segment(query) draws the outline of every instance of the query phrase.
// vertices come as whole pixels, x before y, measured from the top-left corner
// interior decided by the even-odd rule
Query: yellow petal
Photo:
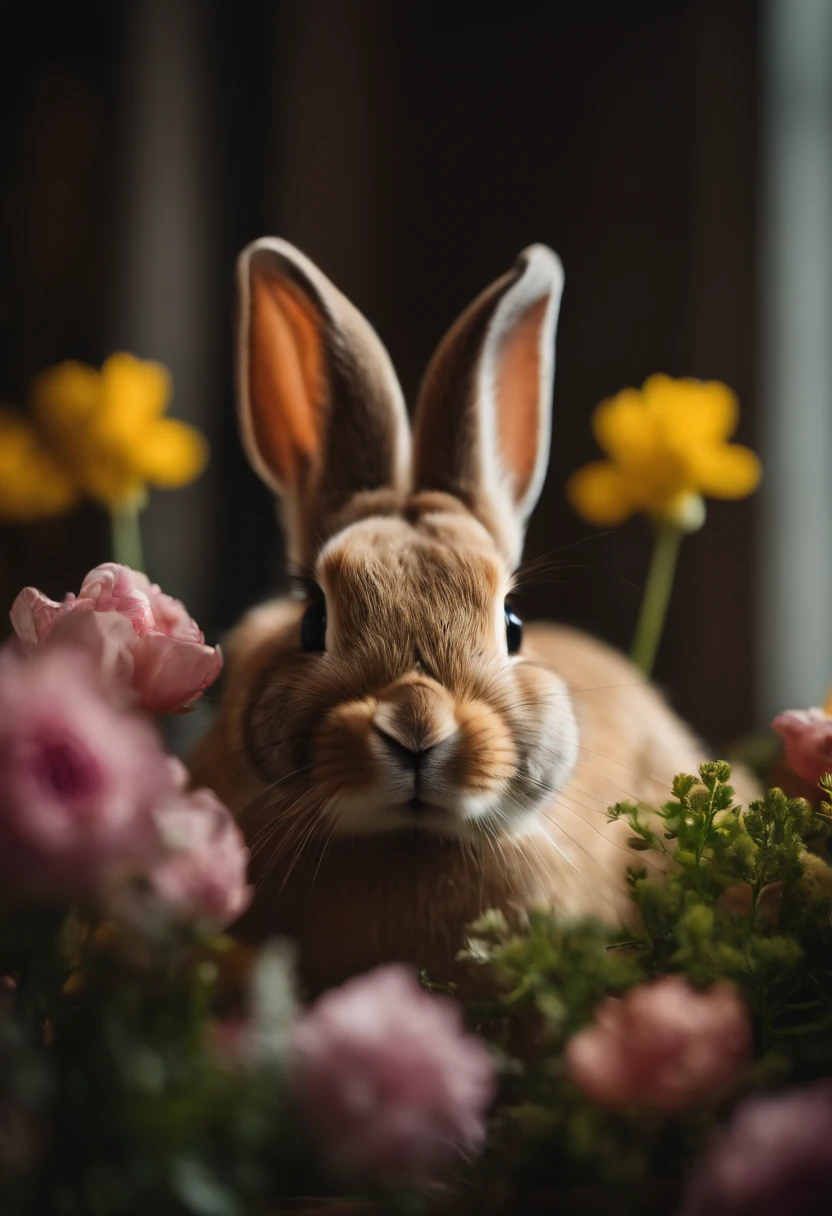
[[[169,371],[162,364],[138,359],[126,352],[110,356],[104,363],[101,374],[102,388],[101,414],[96,420],[96,432],[108,441],[131,441],[160,418],[171,396],[171,379]]]
[[[67,361],[41,373],[34,380],[31,393],[31,403],[34,416],[44,432],[51,438],[61,441],[78,428],[86,424],[99,407],[101,398],[101,375],[93,368],[75,361]]]
[[[648,378],[644,386],[645,397],[657,420],[666,442],[674,446],[691,443],[723,441],[733,434],[738,424],[739,408],[736,396],[728,386],[718,381],[705,382],[688,378],[673,380],[665,376],[657,375]]]
[[[614,397],[600,403],[595,409],[592,419],[592,429],[600,448],[620,464],[629,464],[642,461],[654,451],[656,446],[656,432],[654,422],[646,409],[642,392],[632,388],[623,390]]]
[[[131,464],[110,456],[103,458],[100,453],[94,453],[83,459],[79,459],[72,468],[85,493],[109,509],[131,502],[142,495],[144,488],[143,481]]]
[[[762,465],[756,454],[745,446],[723,444],[711,446],[703,444],[689,448],[688,465],[691,481],[701,493],[713,497],[731,499],[744,498],[757,488],[762,476]]]
[[[167,419],[158,422],[148,430],[132,454],[135,468],[144,481],[163,488],[174,488],[184,486],[195,480],[205,468],[208,458],[208,445],[201,433],[189,424],[177,420]]]
[[[20,522],[26,522],[59,514],[74,504],[78,496],[77,490],[71,478],[42,443],[35,430],[29,422],[10,410],[0,409],[0,518]]]
[[[597,526],[612,526],[623,522],[633,514],[636,508],[628,480],[611,461],[599,461],[588,464],[576,471],[569,479],[566,485],[566,496],[574,510],[588,522]]]

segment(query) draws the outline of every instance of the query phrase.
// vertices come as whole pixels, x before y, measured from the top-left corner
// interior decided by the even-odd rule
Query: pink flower
[[[484,1042],[464,1031],[460,1009],[450,1000],[429,995],[406,966],[386,965],[324,994],[296,1024],[292,1036],[294,1083],[298,1099],[334,1163],[342,1169],[389,1179],[432,1180],[437,1171],[482,1144],[485,1133],[484,1115],[495,1091],[494,1065]]]
[[[58,647],[28,661],[9,651],[0,655],[0,875],[21,890],[54,895],[80,891],[99,881],[104,870],[146,855],[156,838],[151,811],[170,787],[169,767],[155,732],[148,722],[116,705],[105,693],[99,674],[85,654]]]
[[[706,991],[696,991],[682,977],[670,976],[631,990],[622,999],[608,998],[600,1005],[593,1023],[569,1040],[565,1056],[566,1072],[570,1079],[600,1106],[612,1109],[642,1106],[670,1113],[727,1090],[737,1078],[751,1055],[752,1041],[748,1012],[737,989],[723,982]]]
[[[782,713],[775,718],[772,724],[773,729],[784,738],[787,757],[794,771],[810,785],[816,786],[825,773],[832,771],[832,717],[819,708],[811,708],[807,710],[792,710]]]
[[[719,1128],[707,1153],[697,1167],[681,1210],[682,1216],[806,1216],[815,1216],[832,1211],[832,1163],[829,1148],[832,1137],[832,1084],[827,1077],[807,1087],[769,1096],[755,1096],[738,1106],[728,1126]]]
[[[154,816],[163,850],[148,872],[152,891],[174,914],[189,920],[208,920],[223,928],[240,916],[251,900],[252,890],[247,883],[248,852],[242,833],[228,810],[211,791],[205,789],[187,794],[183,792],[163,803]]]
[[[104,563],[87,574],[77,597],[70,592],[61,603],[53,602],[32,586],[22,590],[11,608],[12,625],[25,651],[32,652],[49,640],[76,643],[95,654],[104,671],[130,684],[141,708],[159,714],[176,712],[195,700],[217,678],[223,664],[219,650],[204,644],[204,636],[181,603],[160,591],[144,574],[115,563]]]

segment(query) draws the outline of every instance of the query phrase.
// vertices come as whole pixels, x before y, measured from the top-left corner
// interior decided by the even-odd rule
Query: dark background
[[[595,454],[588,418],[598,400],[657,371],[728,381],[744,407],[741,439],[754,445],[759,416],[756,394],[759,6],[739,0],[478,4],[432,0],[130,0],[124,3],[0,3],[0,401],[23,404],[31,374],[68,356],[97,364],[119,346],[171,363],[178,387],[173,409],[199,423],[212,441],[213,463],[203,483],[151,507],[147,566],[215,636],[279,579],[281,549],[270,501],[239,455],[233,420],[231,326],[233,261],[243,244],[268,232],[298,243],[368,316],[389,348],[410,402],[431,351],[459,310],[532,240],[556,247],[565,265],[550,475],[530,532],[526,557],[551,554],[553,567],[524,587],[525,611],[575,622],[623,647],[630,641],[650,546],[643,520],[602,535],[580,523],[563,501],[565,476]],[[753,725],[755,504],[710,504],[707,529],[686,542],[657,674],[680,709],[709,737],[724,744]],[[164,115],[188,106],[195,187],[186,212],[201,235],[197,313],[186,318],[198,341],[198,368],[178,367],[176,316],[156,349],[144,349],[135,325],[123,304],[143,255],[129,256],[137,227],[134,185],[141,171],[145,198],[166,199],[165,166],[132,147],[130,115],[149,97]],[[108,553],[106,526],[92,507],[47,524],[0,531],[0,609],[26,581],[59,596]],[[180,38],[196,74],[182,85],[174,68],[157,91],[158,54],[174,53]],[[188,569],[154,552],[154,537],[176,523]],[[709,671],[726,672],[716,699]]]

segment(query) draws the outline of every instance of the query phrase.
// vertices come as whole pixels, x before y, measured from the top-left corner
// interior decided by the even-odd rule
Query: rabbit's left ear
[[[532,245],[522,253],[513,270],[494,283],[461,316],[441,344],[427,371],[414,421],[415,489],[440,490],[457,496],[488,527],[512,565],[520,560],[526,523],[538,499],[548,466],[555,357],[555,335],[563,282],[563,270],[558,256],[544,245]]]
[[[319,548],[338,525],[339,514],[354,495],[385,489],[404,490],[409,480],[410,433],[402,393],[385,348],[368,322],[309,259],[285,240],[264,237],[248,246],[238,258],[237,279],[238,344],[237,357],[238,410],[242,437],[252,467],[280,498],[290,560],[296,567],[310,567]]]

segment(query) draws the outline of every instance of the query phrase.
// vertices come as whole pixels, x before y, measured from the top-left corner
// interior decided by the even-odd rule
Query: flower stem
[[[663,630],[672,589],[680,545],[684,533],[677,525],[660,520],[656,525],[654,546],[631,652],[632,661],[649,677],[652,673]]]
[[[140,508],[137,502],[110,508],[111,542],[113,560],[138,571],[144,571],[144,562],[139,517]]]

